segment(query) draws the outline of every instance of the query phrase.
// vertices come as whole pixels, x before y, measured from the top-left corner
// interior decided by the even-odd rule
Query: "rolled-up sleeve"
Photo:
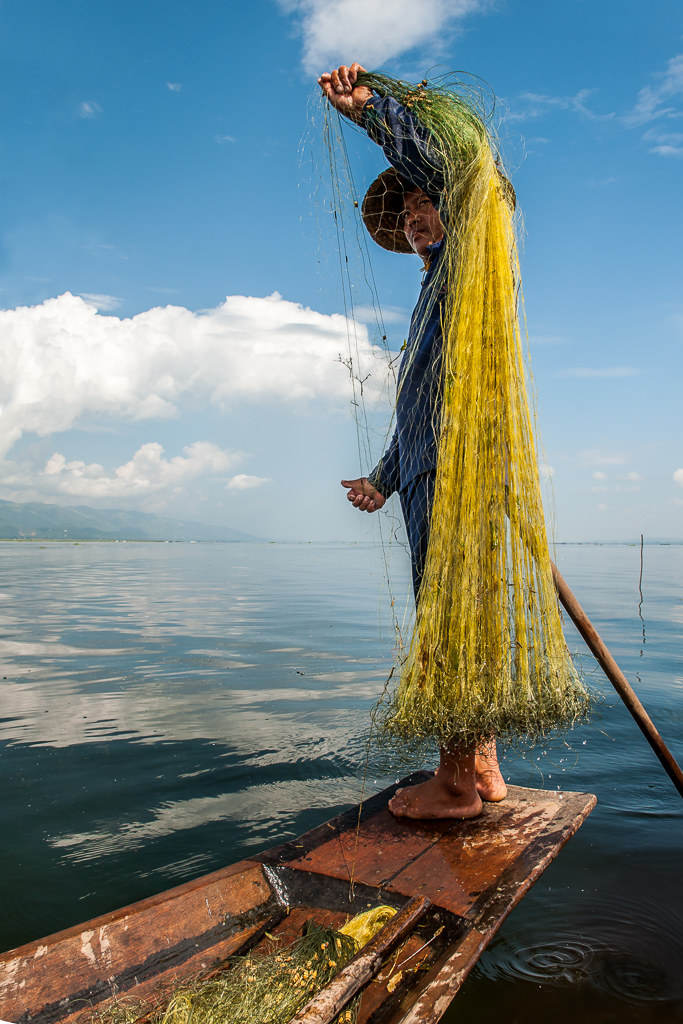
[[[373,470],[369,473],[368,478],[371,484],[379,490],[383,497],[387,498],[400,488],[400,467],[398,433],[394,431],[391,441],[385,452]]]
[[[371,139],[381,146],[387,159],[403,179],[424,191],[437,206],[444,186],[443,175],[438,155],[430,144],[428,131],[417,119],[412,112],[391,97],[372,96],[365,104],[359,122]]]

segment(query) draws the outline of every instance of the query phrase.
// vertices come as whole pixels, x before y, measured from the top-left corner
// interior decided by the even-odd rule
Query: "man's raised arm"
[[[359,72],[367,71],[359,63],[353,62],[348,68],[345,64],[330,72],[323,73],[317,81],[329,102],[341,113],[353,121],[357,121],[367,100],[371,98],[373,94],[371,90],[365,86],[356,86],[356,80]]]

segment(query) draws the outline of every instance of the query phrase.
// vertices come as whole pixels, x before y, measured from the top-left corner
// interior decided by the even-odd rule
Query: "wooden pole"
[[[683,772],[672,754],[667,747],[639,699],[557,568],[551,561],[555,586],[560,600],[581,635],[636,722],[681,796],[683,796]]]
[[[336,976],[291,1019],[290,1024],[329,1024],[367,982],[378,973],[389,950],[412,930],[431,904],[428,898],[414,897],[388,922],[373,939],[356,954]]]

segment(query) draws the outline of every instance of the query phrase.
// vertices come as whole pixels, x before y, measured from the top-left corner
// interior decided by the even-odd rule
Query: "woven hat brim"
[[[404,208],[405,184],[394,168],[388,168],[379,175],[368,188],[362,206],[362,215],[366,228],[375,242],[388,251],[403,253],[414,253],[401,226],[400,218]]]

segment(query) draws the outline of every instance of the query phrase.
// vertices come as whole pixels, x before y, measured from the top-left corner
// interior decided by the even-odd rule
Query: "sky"
[[[400,349],[420,283],[420,260],[381,251],[345,220],[349,276],[341,275],[317,74],[353,60],[413,81],[447,70],[476,75],[494,95],[501,150],[523,214],[522,274],[544,470],[554,495],[553,531],[557,541],[683,540],[683,244],[683,8],[678,0],[563,0],[251,0],[163,0],[0,0],[1,210],[0,267],[0,499],[139,510],[230,527],[273,540],[370,540],[377,524],[348,505],[338,480],[369,471],[389,421],[392,402],[382,383],[382,334],[391,353]],[[382,154],[351,127],[343,132],[357,196],[384,166]],[[350,329],[352,352],[374,373],[365,390],[372,430],[359,430],[348,368]],[[345,318],[344,283],[354,289],[355,327]]]

